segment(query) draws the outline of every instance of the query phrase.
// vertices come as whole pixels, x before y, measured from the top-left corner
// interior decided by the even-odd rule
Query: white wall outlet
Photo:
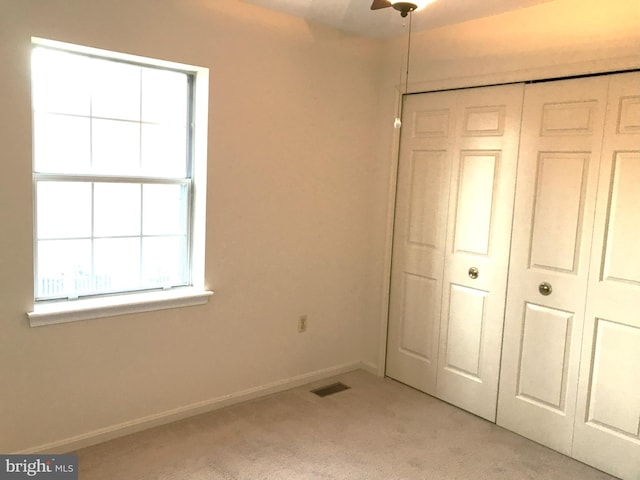
[[[307,331],[308,317],[307,315],[303,315],[299,317],[298,324],[298,331],[299,333],[303,333]]]

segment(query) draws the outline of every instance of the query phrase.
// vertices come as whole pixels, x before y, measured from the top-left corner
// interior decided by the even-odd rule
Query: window
[[[162,291],[194,285],[194,258],[198,257],[198,240],[193,237],[200,207],[195,203],[194,190],[203,187],[204,177],[196,183],[195,138],[195,84],[198,70],[144,59],[43,41],[34,43],[32,58],[34,229],[35,302],[68,300],[146,291]]]

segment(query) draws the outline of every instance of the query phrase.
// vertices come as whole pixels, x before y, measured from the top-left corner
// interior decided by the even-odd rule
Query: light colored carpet
[[[78,451],[80,479],[85,480],[190,480],[330,479],[387,480],[395,479],[456,480],[544,479],[553,480],[608,480],[612,477],[505,430],[495,425],[389,379],[380,379],[366,372],[356,371],[325,381],[298,388],[135,434]],[[350,390],[322,398],[308,391],[338,380],[350,386]]]

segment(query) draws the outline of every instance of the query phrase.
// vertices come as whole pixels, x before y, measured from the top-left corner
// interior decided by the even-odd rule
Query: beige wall
[[[597,72],[606,69],[626,68],[631,64],[640,67],[640,3],[636,0],[555,0],[543,4],[423,33],[415,38],[412,62],[411,91],[421,91],[436,87],[438,82],[450,88],[451,84],[473,85],[479,76],[485,84]]]
[[[0,452],[20,451],[316,371],[359,362],[363,355],[364,313],[373,296],[367,288],[370,192],[369,165],[375,152],[370,120],[376,117],[374,95],[376,68],[374,42],[345,37],[335,32],[233,0],[0,0],[0,136],[2,171],[0,178],[0,380]],[[208,305],[30,329],[25,315],[32,303],[32,231],[29,54],[31,35],[210,68],[210,105],[206,285],[216,293]],[[309,314],[309,332],[297,334],[297,318]]]
[[[2,147],[0,185],[0,375],[0,452],[24,450],[302,375],[360,361],[382,366],[397,134],[392,125],[397,99],[398,59],[404,39],[380,43],[350,37],[233,0],[0,0],[0,143]],[[209,305],[29,329],[25,314],[32,303],[32,265],[31,144],[28,53],[31,35],[211,68],[206,283],[216,293]],[[557,0],[534,7],[418,34],[414,41],[410,91],[599,71],[639,64],[640,37],[638,0]],[[309,332],[300,336],[295,329],[298,315],[309,314]]]

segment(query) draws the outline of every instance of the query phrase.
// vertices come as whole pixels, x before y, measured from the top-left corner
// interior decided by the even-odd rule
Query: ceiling
[[[404,34],[402,27],[403,21],[398,12],[390,8],[373,11],[370,10],[371,0],[243,0],[246,2],[306,19],[306,20],[330,26],[350,34],[382,39]],[[437,0],[413,15],[412,26],[413,31],[430,29],[462,22],[551,1],[552,0]]]

